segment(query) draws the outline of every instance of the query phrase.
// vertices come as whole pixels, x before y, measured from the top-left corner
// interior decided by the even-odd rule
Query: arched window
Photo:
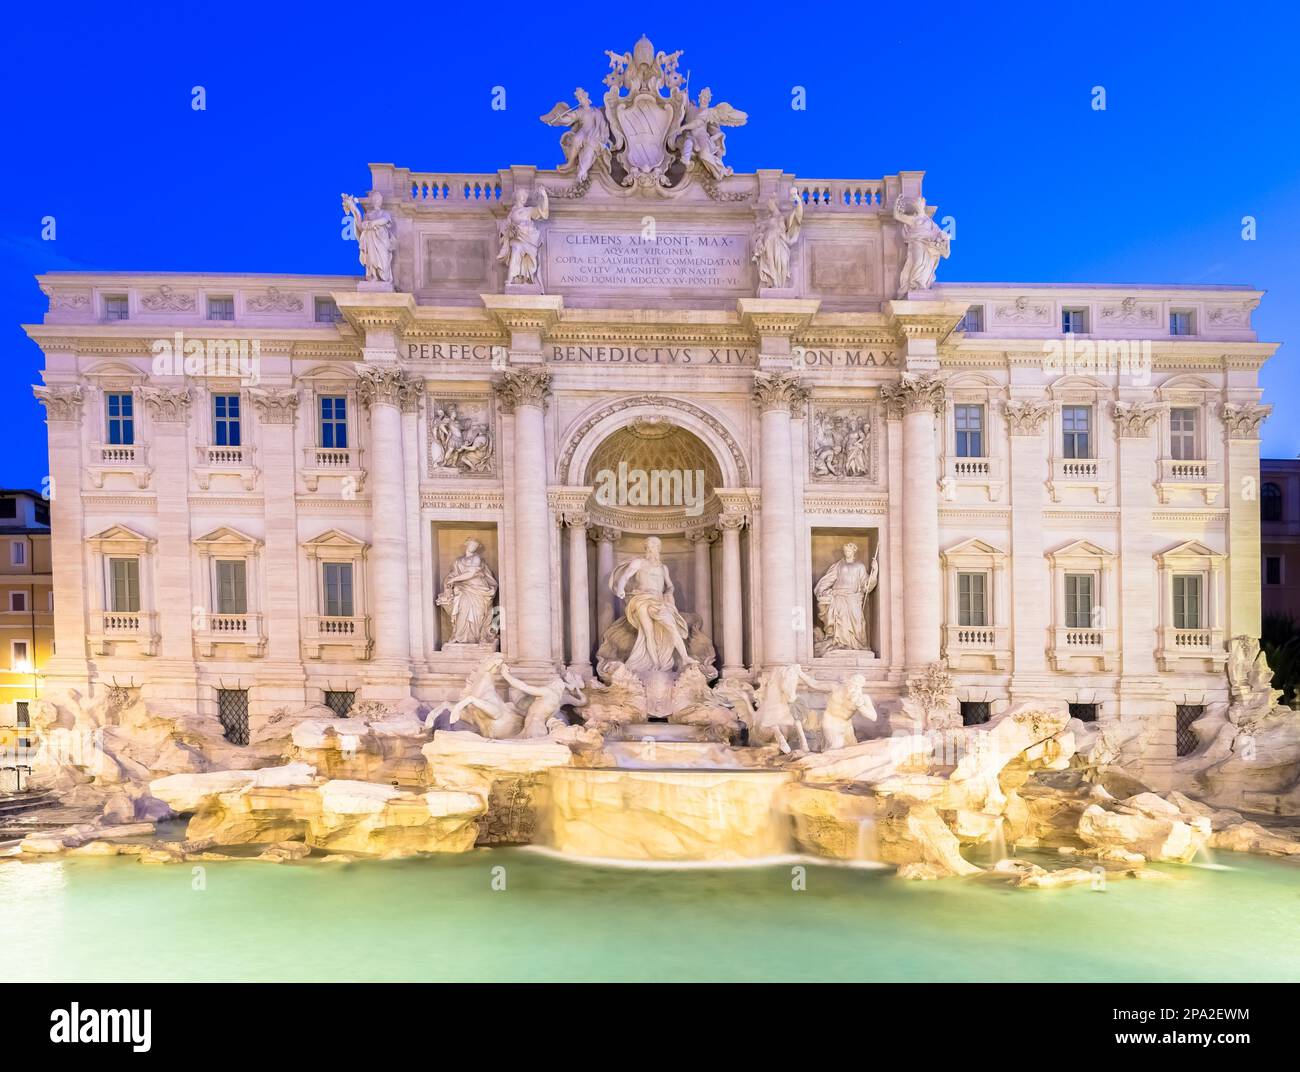
[[[1282,517],[1283,500],[1282,491],[1278,484],[1271,482],[1267,482],[1262,485],[1261,494],[1261,519],[1265,521],[1280,521]]]

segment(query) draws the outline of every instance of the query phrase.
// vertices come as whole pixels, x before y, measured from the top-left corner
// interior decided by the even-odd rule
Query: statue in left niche
[[[561,173],[576,172],[577,182],[585,183],[596,160],[608,157],[610,134],[609,125],[602,108],[593,107],[588,93],[580,87],[574,91],[578,103],[576,107],[560,101],[541,120],[548,125],[568,128],[561,140],[561,147],[565,154],[565,162],[556,170]]]
[[[342,195],[343,208],[353,218],[360,262],[365,269],[366,282],[393,283],[392,263],[395,244],[393,218],[383,207],[383,196],[379,193],[372,193],[369,206],[363,217],[361,208],[356,198],[346,193]]]
[[[498,586],[496,578],[483,557],[483,545],[471,537],[465,541],[463,554],[453,561],[435,605],[446,609],[452,623],[452,631],[448,643],[475,645],[496,645],[498,632],[493,613],[493,605]]]
[[[527,191],[518,189],[507,215],[500,225],[500,245],[497,259],[507,263],[506,284],[536,284],[543,236],[536,221],[548,219],[549,213],[549,200],[545,187],[537,186],[536,191],[536,203],[530,206]]]
[[[769,198],[766,214],[760,221],[754,235],[752,260],[757,262],[760,286],[777,289],[789,287],[790,278],[790,260],[791,250],[799,235],[803,216],[804,204],[797,188],[792,186],[790,192],[791,207],[788,213],[782,213],[775,196]]]

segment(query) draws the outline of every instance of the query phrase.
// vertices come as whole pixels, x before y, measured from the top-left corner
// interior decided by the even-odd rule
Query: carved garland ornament
[[[294,423],[300,399],[298,391],[290,389],[281,390],[269,388],[265,389],[250,389],[249,394],[258,411],[262,423],[270,425],[290,425]]]
[[[1260,426],[1271,412],[1273,406],[1250,403],[1239,404],[1227,403],[1222,407],[1221,416],[1228,430],[1230,439],[1258,439]]]
[[[891,419],[900,419],[907,413],[930,411],[939,417],[943,414],[945,402],[945,388],[942,380],[931,374],[903,373],[896,383],[882,385],[881,397],[885,405],[887,416]]]
[[[174,291],[169,285],[159,285],[157,290],[144,296],[140,301],[144,308],[151,311],[162,311],[185,312],[194,310],[196,306],[196,298],[194,294]]]
[[[1160,405],[1149,403],[1132,403],[1118,402],[1113,405],[1113,415],[1120,438],[1138,438],[1145,437],[1160,414],[1161,409]]]
[[[265,294],[252,297],[248,299],[247,304],[249,309],[255,312],[271,312],[275,311],[294,312],[303,310],[303,298],[297,294],[284,292],[275,287],[269,287]]]
[[[33,386],[33,393],[40,403],[45,406],[47,414],[47,422],[53,423],[62,422],[76,422],[80,420],[81,407],[83,402],[83,388],[79,385],[66,387],[58,386]]]
[[[140,394],[155,421],[161,423],[183,423],[188,421],[191,402],[193,397],[190,388],[141,387]]]
[[[1009,434],[1013,436],[1032,436],[1041,434],[1044,425],[1052,410],[1051,404],[1031,401],[1010,401],[1004,405],[1003,412],[1008,424]]]
[[[742,450],[728,429],[719,419],[692,403],[678,398],[653,395],[641,395],[620,399],[600,408],[565,435],[566,447],[559,464],[559,475],[564,484],[573,484],[575,480],[570,472],[573,459],[580,444],[595,427],[612,415],[632,408],[648,408],[659,411],[675,409],[688,414],[707,426],[726,446],[734,461],[740,486],[749,486],[749,470]]]

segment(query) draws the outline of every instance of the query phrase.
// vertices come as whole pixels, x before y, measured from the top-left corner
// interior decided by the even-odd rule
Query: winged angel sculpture
[[[724,128],[745,125],[747,115],[724,102],[713,104],[710,89],[702,89],[697,102],[691,101],[687,79],[677,68],[682,52],[658,53],[644,35],[630,53],[607,52],[611,67],[604,80],[607,90],[601,108],[592,105],[589,95],[580,88],[575,91],[577,105],[560,102],[540,119],[549,125],[568,128],[560,141],[566,157],[558,171],[575,174],[580,185],[585,183],[599,162],[617,183],[625,187],[676,187],[694,166],[715,181],[734,173],[723,161],[726,150]]]

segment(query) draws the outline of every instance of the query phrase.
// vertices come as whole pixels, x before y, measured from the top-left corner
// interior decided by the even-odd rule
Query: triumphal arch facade
[[[1231,638],[1259,635],[1258,369],[1275,347],[1257,341],[1250,322],[1261,293],[1248,287],[944,283],[953,227],[924,200],[921,171],[868,179],[808,179],[785,167],[733,173],[726,142],[744,136],[745,112],[685,83],[677,58],[642,42],[613,54],[600,91],[587,85],[542,118],[560,134],[559,167],[512,166],[487,175],[372,166],[369,194],[343,201],[362,276],[57,272],[40,277],[50,312],[27,331],[47,355],[41,387],[50,431],[57,651],[47,684],[90,690],[138,686],[154,701],[215,719],[233,693],[254,723],[313,704],[450,698],[493,652],[522,680],[632,672],[655,704],[687,666],[717,683],[796,663],[826,681],[860,673],[882,709],[916,696],[945,718],[980,719],[1017,700],[1068,700],[1082,717],[1143,722],[1151,755],[1173,761],[1181,709],[1225,704]]]

